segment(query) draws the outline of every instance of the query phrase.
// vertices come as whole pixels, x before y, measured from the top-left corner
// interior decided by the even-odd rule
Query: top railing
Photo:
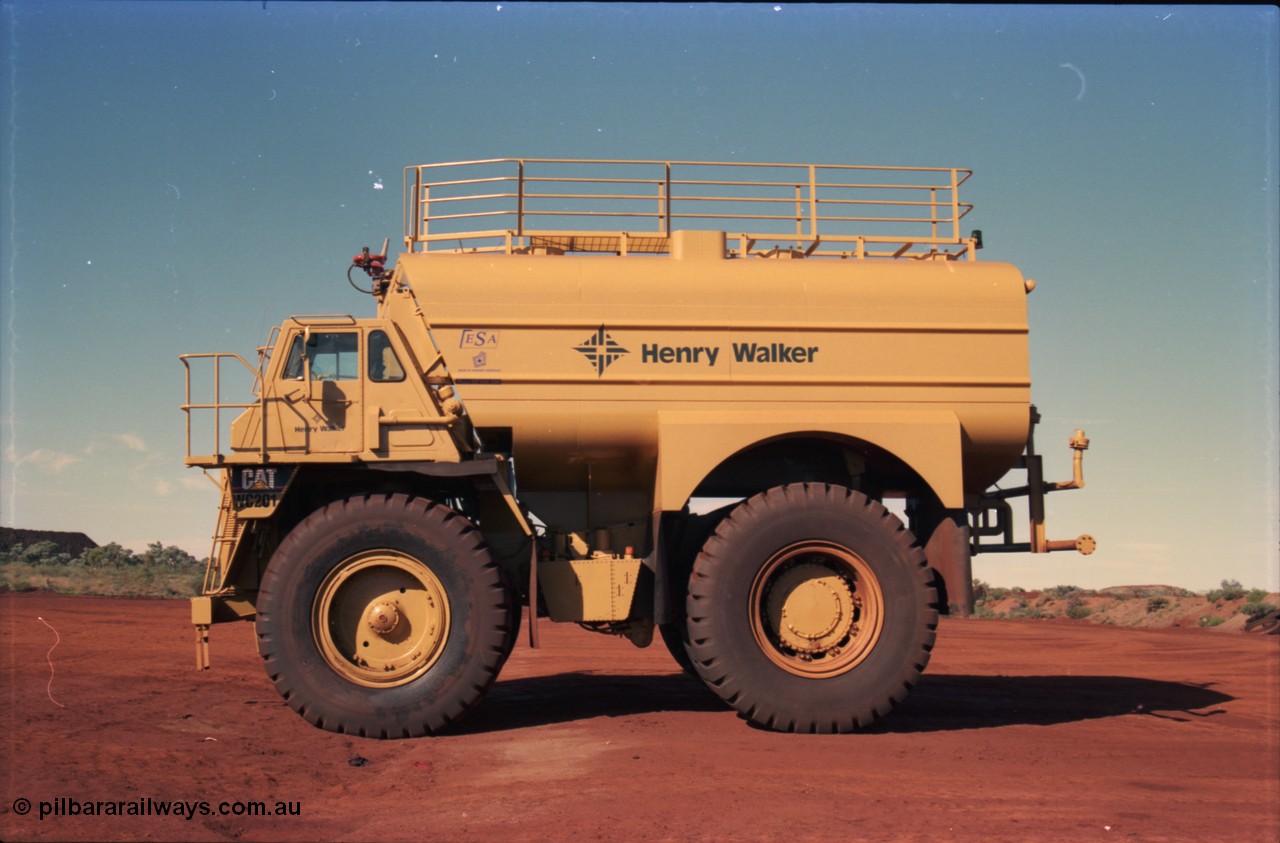
[[[405,171],[405,245],[409,251],[496,252],[542,251],[659,254],[669,252],[671,232],[684,229],[725,231],[730,255],[834,256],[853,258],[975,259],[981,233],[962,234],[959,223],[974,207],[959,200],[959,187],[973,175],[969,169],[724,162],[507,158],[410,166]]]

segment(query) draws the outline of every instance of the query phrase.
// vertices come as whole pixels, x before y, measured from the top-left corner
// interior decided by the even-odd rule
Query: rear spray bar
[[[973,552],[1021,552],[1042,553],[1074,550],[1087,556],[1096,550],[1096,540],[1087,533],[1067,540],[1048,540],[1046,536],[1044,499],[1048,492],[1084,488],[1083,455],[1090,443],[1082,429],[1075,430],[1068,443],[1073,452],[1073,476],[1070,481],[1044,482],[1042,457],[1035,452],[1034,431],[1041,418],[1034,404],[1031,411],[1026,451],[1015,467],[1027,470],[1027,485],[1009,489],[998,489],[981,494],[978,505],[970,508]],[[1028,497],[1029,523],[1029,541],[1020,543],[1013,541],[1013,519],[1010,498]],[[996,544],[981,544],[982,536],[1000,536],[1003,542]]]

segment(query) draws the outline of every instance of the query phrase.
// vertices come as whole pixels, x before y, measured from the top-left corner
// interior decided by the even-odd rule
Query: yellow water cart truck
[[[1035,284],[1012,265],[978,260],[982,232],[961,233],[967,169],[719,162],[504,159],[411,166],[405,170],[404,251],[394,260],[365,248],[348,267],[348,279],[377,305],[372,315],[295,315],[274,328],[254,359],[226,353],[184,355],[187,464],[205,469],[222,493],[203,592],[192,600],[199,668],[207,668],[210,625],[252,619],[266,672],[288,704],[314,725],[338,732],[393,739],[438,733],[477,704],[513,649],[524,612],[534,647],[540,617],[650,644],[656,632],[680,665],[753,724],[787,732],[847,732],[870,724],[903,698],[929,662],[939,614],[972,612],[971,557],[978,551],[1093,551],[1092,537],[1050,541],[1045,533],[1044,494],[1082,485],[1083,431],[1073,436],[1074,478],[1046,483],[1033,442],[1027,299]],[[1026,541],[1016,541],[1012,500],[1027,498]],[[1012,469],[1026,471],[1020,486],[993,488]],[[237,402],[226,398],[234,372],[246,385]]]

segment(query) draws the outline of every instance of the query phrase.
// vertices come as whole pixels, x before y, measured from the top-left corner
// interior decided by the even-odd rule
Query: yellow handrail
[[[221,440],[223,410],[242,410],[260,405],[263,399],[262,373],[238,354],[227,352],[185,354],[178,356],[184,367],[185,377],[184,402],[179,406],[185,417],[185,438],[186,458],[187,464],[204,464],[215,465],[221,463],[224,457]],[[259,397],[256,401],[245,403],[224,402],[221,395],[222,375],[221,362],[224,358],[237,360],[254,378],[253,392]],[[192,410],[211,410],[214,416],[213,435],[213,451],[207,455],[192,455]],[[211,403],[197,403],[192,401],[192,379],[191,360],[211,359],[213,363],[213,399]]]
[[[976,257],[976,239],[960,232],[959,224],[974,208],[959,198],[959,187],[973,175],[970,169],[948,168],[688,161],[503,158],[417,165],[405,169],[405,244],[410,251],[513,251],[551,240],[569,244],[570,251],[626,252],[613,246],[629,237],[668,237],[676,226],[724,230],[762,247],[802,250],[806,255],[837,255],[843,257]],[[899,248],[867,252],[866,243],[898,244]],[[737,232],[743,221],[760,230]],[[492,221],[477,229],[474,221]],[[647,251],[665,251],[669,245]]]

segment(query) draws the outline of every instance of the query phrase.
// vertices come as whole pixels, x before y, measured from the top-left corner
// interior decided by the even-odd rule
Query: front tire
[[[259,649],[269,676],[288,705],[315,726],[331,731],[380,738],[413,737],[437,733],[469,711],[490,686],[515,643],[519,608],[501,571],[479,532],[462,515],[429,500],[399,495],[367,495],[333,503],[311,514],[290,532],[269,563],[258,594],[256,625]]]
[[[818,484],[794,484],[771,489],[740,504],[715,530],[695,562],[687,603],[689,652],[698,673],[715,693],[753,724],[780,731],[845,733],[870,724],[903,699],[928,663],[937,625],[936,597],[924,553],[898,519],[877,502],[847,488]]]

